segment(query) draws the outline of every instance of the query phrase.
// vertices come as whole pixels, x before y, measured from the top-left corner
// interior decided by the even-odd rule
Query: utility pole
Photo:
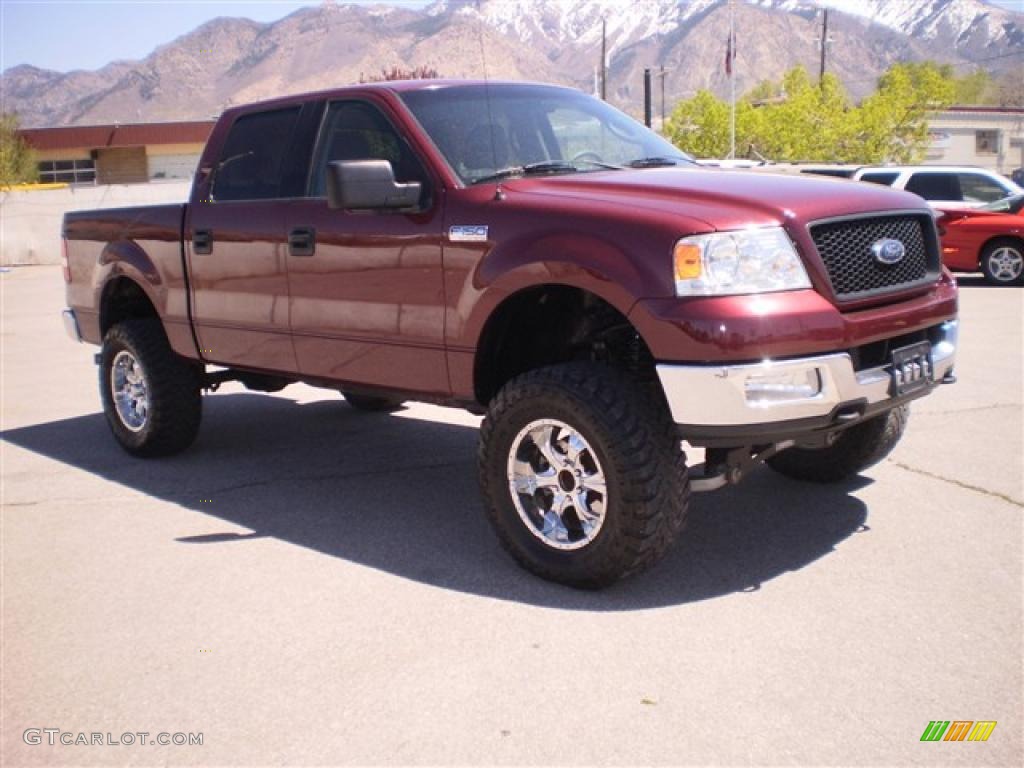
[[[652,124],[652,72],[650,68],[645,68],[643,73],[644,93],[644,123],[646,127],[650,128]]]
[[[729,158],[733,159],[736,155],[736,113],[735,68],[736,49],[735,26],[735,0],[729,0],[729,40],[727,52],[727,59],[730,88],[730,147]]]
[[[606,40],[606,20],[602,17],[601,46],[600,79],[600,96],[602,100],[606,100],[607,94],[607,63]]]
[[[663,135],[665,131],[666,114],[665,82],[667,71],[663,64],[659,69],[658,76],[660,80],[661,118],[660,129]]]
[[[821,41],[820,60],[820,67],[819,82],[822,82],[825,75],[826,69],[827,50],[829,42],[828,31],[828,25],[829,11],[827,7],[823,11],[823,25]]]

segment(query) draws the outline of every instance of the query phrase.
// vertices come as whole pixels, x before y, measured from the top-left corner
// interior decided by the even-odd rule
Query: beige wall
[[[127,183],[135,183],[147,181],[149,177],[145,147],[131,147],[104,148],[97,150],[96,165],[96,179],[98,184]]]
[[[36,150],[35,153],[37,161],[66,160],[74,160],[91,159],[90,148],[80,148],[53,150],[42,151]]]
[[[964,165],[979,166],[1008,176],[1014,169],[1024,166],[1024,114],[998,113],[975,113],[950,111],[936,115],[929,121],[929,128],[933,136],[933,143],[927,154],[926,162],[933,164]],[[977,131],[998,131],[999,138],[995,153],[977,152]]]
[[[191,181],[161,181],[144,184],[91,186],[87,185],[48,190],[18,191],[0,191],[0,264],[56,264],[60,262],[60,233],[63,214],[69,211],[153,204],[186,202],[190,191]]]
[[[162,174],[162,178],[191,178],[204,148],[203,143],[178,143],[174,144],[149,145],[144,148],[145,169],[142,171],[137,154],[138,148],[110,148],[97,150],[107,156],[106,162],[97,157],[97,171],[101,176],[98,183],[105,183],[102,177],[101,165],[105,165],[112,177],[112,183],[130,183],[140,181]],[[87,160],[91,158],[92,149],[87,147],[40,151],[35,152],[38,161],[68,160]],[[130,149],[135,155],[131,160],[127,170],[131,174],[126,178],[122,176],[126,172],[124,155],[118,152],[122,149]]]
[[[205,146],[203,143],[182,143],[176,144],[146,145],[146,155],[150,157],[162,155],[195,155],[198,157],[202,152]]]

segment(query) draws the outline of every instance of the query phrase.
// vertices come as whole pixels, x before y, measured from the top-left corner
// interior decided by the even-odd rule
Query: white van
[[[859,169],[851,177],[856,180],[881,184],[915,193],[929,202],[932,206],[942,208],[975,208],[1015,194],[1021,194],[1024,190],[1007,178],[982,168],[967,166],[867,166]]]

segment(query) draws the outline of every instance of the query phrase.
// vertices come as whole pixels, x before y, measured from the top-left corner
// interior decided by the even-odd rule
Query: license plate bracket
[[[894,397],[913,393],[919,390],[930,387],[934,381],[934,370],[931,354],[931,345],[927,340],[893,350],[891,357],[891,390]]]

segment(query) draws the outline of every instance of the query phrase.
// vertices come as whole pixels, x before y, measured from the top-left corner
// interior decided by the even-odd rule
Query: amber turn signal
[[[675,277],[676,281],[700,278],[702,269],[701,260],[701,247],[692,243],[678,242],[674,250],[674,263]]]

